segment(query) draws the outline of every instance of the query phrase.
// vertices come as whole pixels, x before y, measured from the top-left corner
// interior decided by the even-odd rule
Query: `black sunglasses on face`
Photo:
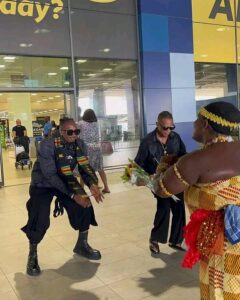
[[[80,134],[80,129],[74,129],[76,130],[70,129],[66,130],[61,130],[64,131],[65,131],[68,136],[72,136],[73,134],[78,135]]]
[[[167,127],[163,126],[160,124],[159,124],[162,129],[166,131],[167,130],[171,130],[171,131],[175,129],[175,126],[171,126]]]

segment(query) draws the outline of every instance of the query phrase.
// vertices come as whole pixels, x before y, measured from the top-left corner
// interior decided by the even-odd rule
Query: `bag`
[[[113,149],[112,145],[110,141],[105,141],[101,142],[101,144],[102,154],[107,155],[111,155],[113,153]]]

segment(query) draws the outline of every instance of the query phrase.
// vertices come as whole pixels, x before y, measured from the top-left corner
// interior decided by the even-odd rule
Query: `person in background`
[[[55,121],[53,120],[51,121],[52,129],[53,130],[55,130],[57,126]]]
[[[148,134],[141,142],[135,161],[142,168],[150,175],[155,174],[159,161],[160,163],[161,158],[167,156],[169,159],[170,156],[180,157],[186,154],[186,149],[184,144],[179,135],[173,131],[175,128],[172,115],[169,111],[163,111],[158,116],[156,124],[156,129]],[[181,246],[183,239],[183,228],[185,225],[185,210],[183,198],[183,194],[178,195],[178,198],[169,197],[169,199],[164,199],[154,194],[157,201],[157,209],[154,221],[154,226],[151,231],[149,242],[149,247],[152,254],[160,254],[160,249],[158,243],[166,243],[168,238],[169,223],[170,215],[170,208],[172,212],[172,220],[171,231],[169,239],[169,246],[178,250],[184,250]]]
[[[87,153],[89,160],[90,164],[94,170],[98,172],[100,176],[103,183],[104,187],[102,191],[104,193],[110,193],[110,190],[108,186],[107,177],[105,172],[103,168],[103,157],[102,155],[99,134],[98,123],[97,118],[95,112],[91,109],[87,109],[84,113],[82,119],[78,124],[79,124],[80,132],[80,138],[86,143],[87,147]]]
[[[21,121],[22,120],[18,119],[16,121],[16,127],[15,125],[12,129],[12,134],[13,138],[19,137],[20,138],[24,136],[27,136],[27,132],[26,127],[21,125]]]
[[[12,130],[13,141],[15,145],[19,145],[23,146],[26,153],[29,154],[29,146],[30,140],[28,136],[27,137],[27,132],[26,127],[21,125],[21,121],[22,120],[18,119],[16,121],[16,126],[13,127]]]
[[[49,117],[45,117],[45,123],[43,129],[43,134],[45,138],[47,138],[51,136],[52,129],[52,125],[50,121]]]
[[[195,151],[184,156],[164,171],[155,176],[154,189],[157,195],[165,200],[170,199],[171,195],[185,191],[185,199],[191,215],[189,222],[184,230],[185,240],[188,250],[182,264],[183,267],[190,268],[200,260],[200,299],[207,300],[240,299],[240,163],[240,141],[235,141],[232,137],[240,125],[240,111],[232,104],[220,100],[209,104],[199,110],[198,117],[194,124],[193,139],[203,144],[202,149]]]
[[[93,208],[90,198],[92,195],[98,203],[102,201],[102,195],[98,186],[98,179],[94,171],[89,164],[86,155],[86,147],[83,141],[79,139],[79,132],[73,119],[65,119],[61,119],[60,128],[60,136],[56,138],[51,138],[43,140],[39,145],[37,161],[35,163],[32,172],[30,188],[30,198],[27,203],[28,217],[27,223],[22,229],[29,241],[29,253],[27,265],[27,274],[31,276],[36,276],[40,274],[41,270],[38,263],[37,247],[43,238],[50,225],[50,208],[52,200],[56,196],[54,215],[55,217],[63,213],[63,208],[65,208],[72,228],[79,231],[79,236],[73,251],[77,254],[93,260],[98,260],[102,257],[100,251],[92,248],[88,243],[88,233],[90,225],[97,226]],[[89,187],[91,195],[89,197],[74,176],[73,170],[77,167],[80,174],[85,184]]]

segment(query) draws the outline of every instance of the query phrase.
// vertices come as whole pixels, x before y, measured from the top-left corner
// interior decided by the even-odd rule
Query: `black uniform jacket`
[[[41,142],[38,149],[38,157],[35,163],[32,171],[31,180],[31,186],[35,186],[41,188],[55,188],[61,192],[69,196],[72,194],[67,185],[62,179],[58,173],[58,169],[55,152],[56,149],[54,143],[54,139],[48,139]],[[77,139],[75,143],[64,143],[64,150],[67,156],[68,161],[72,170],[78,165],[76,155],[76,144],[81,148],[82,154],[86,156],[86,146],[82,140]],[[85,184],[90,187],[93,182],[91,177],[82,169],[78,167],[78,169]]]
[[[146,135],[142,141],[139,148],[135,161],[138,165],[142,167],[145,171],[151,175],[155,173],[158,163],[164,154],[164,148],[162,144],[158,141],[156,136],[157,132],[157,128],[155,130]],[[186,154],[186,149],[184,144],[179,135],[175,132],[171,132],[169,136],[166,144],[166,148],[167,154],[171,154],[180,157]]]

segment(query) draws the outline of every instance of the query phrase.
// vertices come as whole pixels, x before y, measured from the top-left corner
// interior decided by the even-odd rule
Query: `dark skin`
[[[198,183],[205,183],[214,182],[231,178],[240,174],[240,164],[235,162],[240,162],[240,142],[233,142],[229,143],[225,142],[223,143],[217,143],[211,145],[205,149],[198,150],[184,156],[177,162],[178,169],[183,178],[191,185]],[[198,142],[205,144],[212,141],[217,135],[208,123],[207,119],[206,119],[201,116],[194,122],[194,127],[193,138]],[[171,194],[177,194],[184,191],[187,187],[178,179],[171,166],[166,172],[163,181],[166,188]],[[159,177],[156,175],[154,183],[154,191],[158,196],[167,197],[160,188],[159,183]]]
[[[70,136],[67,135],[66,130],[73,129],[71,130],[76,130],[77,128],[76,123],[72,121],[68,121],[70,122],[66,122],[60,129],[60,133],[61,135],[65,140],[65,141],[70,143],[75,142],[75,141],[78,137],[79,136],[74,134]],[[91,202],[90,198],[85,196],[75,195],[73,199],[76,203],[85,208],[91,206]],[[97,203],[99,203],[103,201],[103,196],[98,186],[94,184],[92,186],[91,184],[90,190],[92,195],[95,199]]]

